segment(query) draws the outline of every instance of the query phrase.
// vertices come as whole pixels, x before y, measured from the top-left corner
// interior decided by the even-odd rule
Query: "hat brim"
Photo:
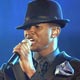
[[[38,21],[31,23],[27,23],[26,21],[26,24],[21,25],[23,26],[19,26],[15,29],[24,29],[22,30],[26,29],[31,26],[36,24],[43,23],[55,23],[59,25],[60,25],[61,28],[65,28],[63,27],[67,26],[65,25],[71,21],[68,19],[64,19],[66,20],[48,20],[44,21],[46,20],[42,21]]]

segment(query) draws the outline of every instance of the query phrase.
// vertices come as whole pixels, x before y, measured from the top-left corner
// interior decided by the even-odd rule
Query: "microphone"
[[[8,65],[13,64],[13,65],[19,60],[20,56],[18,53],[19,52],[15,52],[10,58],[7,63]]]
[[[18,53],[19,52],[14,52],[14,53],[8,61],[7,64],[8,65],[12,64],[13,65],[19,60],[20,56]],[[26,43],[28,43],[29,48],[30,47],[32,43],[31,42],[31,41],[27,39],[23,39],[25,40],[22,40],[21,44]]]

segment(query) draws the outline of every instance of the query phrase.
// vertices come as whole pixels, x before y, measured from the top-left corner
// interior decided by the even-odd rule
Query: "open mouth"
[[[29,39],[33,45],[35,42],[35,40],[33,39]]]

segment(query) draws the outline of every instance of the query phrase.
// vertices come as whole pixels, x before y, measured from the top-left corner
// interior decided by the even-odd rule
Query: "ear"
[[[52,27],[52,33],[51,37],[54,38],[59,36],[61,29],[62,28],[58,27],[54,26],[56,27]]]

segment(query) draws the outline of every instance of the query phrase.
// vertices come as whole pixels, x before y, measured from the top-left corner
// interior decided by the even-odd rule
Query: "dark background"
[[[16,30],[16,27],[22,25],[24,23],[24,19],[27,7],[28,6],[26,6],[29,1],[32,1],[30,0],[0,0],[0,66],[4,63],[6,63],[13,53],[12,52],[13,49],[15,45],[16,45],[24,38],[23,35],[23,31],[21,30]],[[59,39],[59,44],[60,50],[65,51],[70,55],[72,56],[80,59],[80,0],[55,0],[58,1],[61,5],[63,10],[64,18],[67,18],[71,20],[69,24],[63,29],[62,29]]]

